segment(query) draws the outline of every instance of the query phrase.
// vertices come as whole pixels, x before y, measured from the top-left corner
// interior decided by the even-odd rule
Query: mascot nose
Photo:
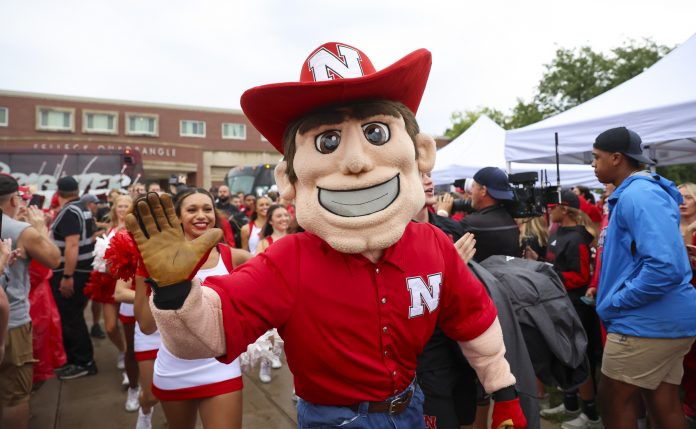
[[[374,165],[371,156],[365,149],[361,143],[351,144],[350,150],[349,148],[344,155],[341,168],[344,174],[360,174],[372,170]]]

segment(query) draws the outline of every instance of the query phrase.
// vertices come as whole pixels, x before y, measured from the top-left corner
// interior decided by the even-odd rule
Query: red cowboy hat
[[[376,71],[369,58],[361,50],[342,43],[330,42],[319,47],[310,54],[303,64],[299,82],[277,83],[252,88],[244,92],[241,98],[241,107],[250,122],[279,152],[283,153],[283,134],[289,123],[320,107],[354,101],[383,99],[401,102],[415,114],[420,103],[427,81],[432,61],[430,52],[424,49],[416,50],[390,66],[380,71]]]

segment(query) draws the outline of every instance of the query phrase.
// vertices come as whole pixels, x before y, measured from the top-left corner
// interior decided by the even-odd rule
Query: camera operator
[[[508,180],[507,174],[501,169],[494,167],[484,167],[474,175],[471,187],[471,203],[475,211],[459,221],[459,237],[467,232],[473,233],[476,239],[476,253],[473,260],[480,262],[492,255],[520,256],[519,240],[519,229],[510,212],[514,198],[514,194]],[[444,210],[449,213],[452,209],[451,205],[441,204],[437,210]]]

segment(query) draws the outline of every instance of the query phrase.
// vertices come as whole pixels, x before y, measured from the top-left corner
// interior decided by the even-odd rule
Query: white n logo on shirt
[[[359,52],[353,48],[342,45],[337,45],[337,50],[340,56],[340,58],[325,48],[321,48],[308,59],[308,63],[309,67],[312,71],[315,81],[323,81],[332,80],[338,78],[349,78],[362,77],[364,74],[360,62],[361,60]]]
[[[411,305],[409,309],[409,319],[424,315],[424,304],[428,307],[428,311],[431,313],[437,309],[439,302],[439,298],[442,279],[442,273],[428,275],[428,282],[427,286],[421,277],[415,277],[407,278],[407,287],[411,295]]]

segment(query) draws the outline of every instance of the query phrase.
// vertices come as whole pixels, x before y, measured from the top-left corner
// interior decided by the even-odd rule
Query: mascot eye
[[[371,144],[379,146],[384,144],[389,141],[390,137],[390,132],[389,128],[386,124],[378,122],[368,123],[362,127],[364,134],[366,138]]]
[[[340,132],[335,130],[331,130],[320,134],[315,138],[315,147],[320,153],[327,154],[334,152],[338,147],[340,143]]]

